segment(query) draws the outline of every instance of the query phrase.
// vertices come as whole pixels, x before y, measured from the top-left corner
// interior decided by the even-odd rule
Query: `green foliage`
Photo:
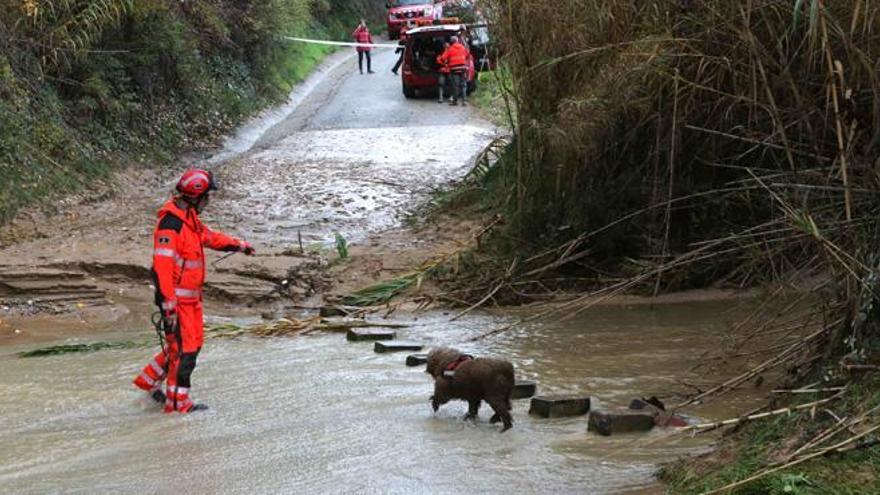
[[[343,236],[337,232],[334,234],[336,250],[338,255],[340,259],[347,259],[349,255],[348,249],[347,242]]]
[[[682,494],[703,493],[749,477],[764,467],[773,464],[836,423],[836,419],[827,414],[805,411],[768,420],[759,420],[746,426],[722,443],[722,455],[711,454],[705,459],[684,459],[664,466],[658,476],[668,484],[671,493]],[[772,495],[801,494],[818,495],[880,493],[880,447],[873,446],[818,458],[766,476],[731,492],[735,494],[768,494]],[[833,408],[840,417],[854,418],[880,404],[880,378],[874,377],[861,383],[852,385],[845,400]],[[823,445],[832,444],[853,435],[848,430]],[[868,420],[869,425],[877,421],[875,415]],[[859,430],[868,426],[860,425]]]
[[[343,298],[341,304],[348,306],[364,307],[380,305],[386,303],[396,296],[417,283],[421,279],[421,274],[412,274],[381,282],[357,291]]]

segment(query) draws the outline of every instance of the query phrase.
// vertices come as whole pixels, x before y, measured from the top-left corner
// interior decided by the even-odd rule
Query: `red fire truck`
[[[443,16],[443,7],[447,0],[389,0],[386,2],[387,14],[387,25],[389,38],[393,40],[398,38],[402,27],[408,24],[413,25],[422,22],[428,22],[439,19]]]

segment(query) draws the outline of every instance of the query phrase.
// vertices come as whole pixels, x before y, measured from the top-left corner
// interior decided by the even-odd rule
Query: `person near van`
[[[451,80],[451,72],[448,63],[442,60],[442,53],[446,52],[450,46],[450,42],[445,42],[443,52],[437,57],[438,71],[438,103],[444,103],[444,91],[451,101],[452,97],[452,93],[448,90]]]
[[[407,25],[401,28],[398,43],[399,47],[395,49],[395,53],[399,55],[397,62],[391,70],[393,74],[397,75],[399,69],[403,62],[405,53],[407,37],[407,32],[412,28],[411,21],[407,21]]]
[[[352,37],[356,43],[361,45],[356,47],[358,55],[358,64],[360,73],[363,74],[363,59],[366,58],[367,64],[367,72],[371,74],[374,73],[371,69],[371,55],[370,57],[371,46],[362,46],[365,45],[373,45],[373,40],[368,28],[364,19],[361,20],[358,26],[352,34]]]
[[[462,105],[467,105],[468,62],[470,55],[468,50],[461,42],[458,36],[452,36],[450,44],[439,57],[438,62],[448,66],[451,73],[453,89],[453,98],[452,105],[458,105],[460,100]]]

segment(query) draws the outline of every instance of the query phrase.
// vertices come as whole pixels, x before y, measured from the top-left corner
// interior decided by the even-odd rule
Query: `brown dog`
[[[444,347],[433,350],[428,357],[426,371],[434,377],[435,383],[434,394],[431,398],[433,408],[436,413],[440,406],[454,399],[468,401],[469,409],[465,419],[476,420],[481,401],[486,401],[495,413],[490,420],[491,423],[503,422],[502,433],[512,427],[511,407],[510,398],[515,382],[513,365],[507,361],[491,358],[475,358],[465,355],[454,349]]]

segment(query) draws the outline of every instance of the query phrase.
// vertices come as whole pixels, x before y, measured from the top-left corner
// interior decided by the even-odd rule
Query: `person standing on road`
[[[372,45],[373,41],[365,20],[362,18],[358,26],[352,34],[352,36],[355,42],[362,45]],[[374,73],[371,69],[371,58],[370,54],[371,48],[370,46],[357,46],[356,48],[358,55],[358,62],[360,73],[363,74],[363,60],[366,56],[367,66],[367,72],[371,74]]]
[[[395,49],[395,53],[399,55],[398,59],[391,71],[395,75],[397,75],[399,69],[403,62],[405,54],[406,46],[407,33],[412,27],[409,20],[406,25],[402,28],[400,32],[398,44],[399,46]]]
[[[136,386],[149,393],[154,400],[164,404],[164,411],[185,413],[207,409],[204,404],[195,404],[190,397],[191,375],[204,340],[202,289],[206,274],[204,248],[229,252],[241,252],[249,256],[254,255],[255,250],[249,243],[211,230],[200,221],[199,215],[209,203],[210,192],[217,189],[212,173],[201,169],[191,169],[184,173],[176,187],[177,193],[159,210],[157,223],[154,233],[154,242],[152,276],[155,287],[155,302],[159,308],[164,336],[163,348],[133,381]],[[162,393],[161,384],[167,377],[166,391]]]
[[[445,49],[438,59],[438,61],[441,65],[446,64],[449,68],[451,73],[453,89],[452,88],[453,98],[452,105],[458,105],[459,99],[462,105],[467,105],[468,63],[470,55],[467,48],[463,45],[457,36],[453,36],[450,41],[450,46]]]

